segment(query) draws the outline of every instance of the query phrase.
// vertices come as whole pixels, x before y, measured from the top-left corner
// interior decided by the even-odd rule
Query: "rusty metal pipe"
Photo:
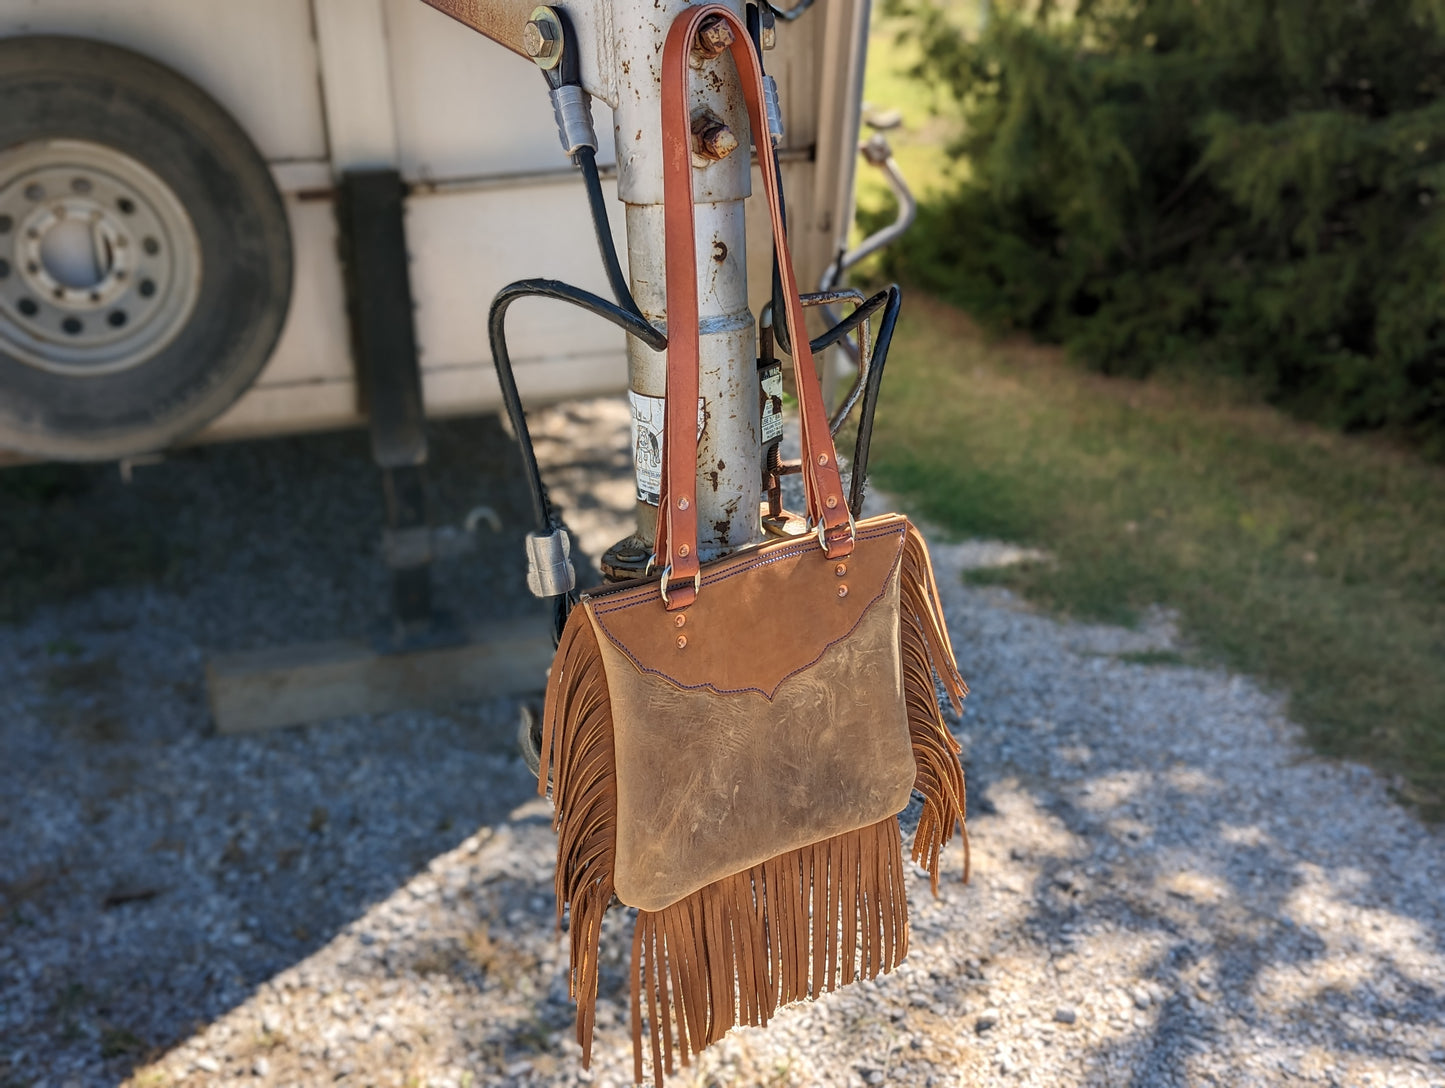
[[[743,202],[750,190],[750,157],[744,153],[715,155],[726,141],[706,146],[694,160],[701,330],[702,435],[699,447],[699,547],[704,560],[762,539],[758,489],[762,472],[755,325],[748,303]],[[666,33],[677,15],[693,5],[683,0],[611,0],[612,40],[618,87],[614,114],[620,197],[626,205],[629,271],[633,295],[646,318],[657,325],[666,321],[661,138],[661,55]],[[634,446],[640,494],[655,494],[656,462],[651,436],[661,424],[667,359],[629,337],[629,381],[636,431]],[[719,122],[735,146],[748,147],[749,121],[731,61],[700,56],[713,46],[704,29],[693,62],[706,77],[694,80],[693,118],[708,114],[715,141]],[[655,533],[657,507],[640,497],[633,550],[650,549]],[[730,0],[729,6],[741,13],[742,0]]]

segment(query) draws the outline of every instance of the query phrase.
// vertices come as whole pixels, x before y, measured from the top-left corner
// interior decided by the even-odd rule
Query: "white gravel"
[[[375,488],[356,441],[317,439],[197,453],[138,473],[134,517],[166,519],[179,503],[201,555],[162,582],[97,590],[0,630],[0,1085],[602,1085],[628,1084],[625,918],[617,911],[605,941],[599,1036],[591,1074],[577,1071],[564,983],[565,951],[552,932],[550,811],[509,743],[514,703],[352,719],[245,739],[214,737],[206,720],[200,666],[215,649],[337,634],[375,613],[386,587],[373,572]],[[975,875],[969,887],[949,879],[938,901],[914,878],[912,957],[896,974],[781,1013],[770,1030],[736,1032],[675,1079],[677,1085],[1332,1085],[1445,1086],[1445,838],[1396,805],[1372,771],[1310,756],[1275,695],[1224,671],[1131,663],[1130,655],[1175,648],[1173,625],[1162,611],[1136,630],[1066,624],[1035,614],[1004,591],[963,586],[962,567],[1009,560],[1002,545],[934,543],[934,555],[962,668],[974,689],[957,730],[967,749]],[[547,413],[537,426],[557,494],[590,554],[619,537],[629,521],[624,407],[606,400]],[[437,473],[445,514],[476,500],[476,466],[501,456],[496,428],[450,431]],[[442,574],[460,607],[526,608],[501,545],[493,557]],[[514,532],[521,507],[511,491],[486,495]],[[120,501],[103,482],[77,502]],[[300,504],[306,527],[287,528],[286,509]]]

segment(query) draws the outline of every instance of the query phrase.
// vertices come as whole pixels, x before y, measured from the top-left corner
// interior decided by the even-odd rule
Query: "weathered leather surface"
[[[629,612],[667,628],[665,648],[599,638],[613,713],[618,803],[614,889],[624,904],[658,911],[714,881],[785,852],[895,816],[906,804],[916,776],[903,686],[899,623],[899,556],[907,521],[890,517],[860,524],[856,548],[841,579],[814,542],[801,554],[787,551],[787,542],[758,549],[759,556],[779,552],[774,562],[747,568],[748,554],[710,566],[684,628],[677,629],[655,593],[605,617],[614,625]],[[776,682],[770,694],[749,685],[720,694],[715,685],[734,675],[753,676],[763,658]],[[741,565],[750,573],[737,578],[737,592],[707,591],[707,576]],[[863,574],[882,570],[881,580],[858,609],[852,586],[854,568]],[[587,601],[594,621],[611,596]],[[696,686],[681,686],[673,676],[707,680]],[[686,649],[675,646],[679,630],[689,635]],[[837,597],[838,584],[849,584],[848,597]],[[716,601],[711,617],[699,613]]]
[[[601,635],[631,660],[638,670],[662,676],[683,689],[710,689],[721,694],[749,691],[771,698],[783,680],[818,661],[829,646],[846,637],[881,594],[899,563],[909,523],[902,515],[886,515],[859,523],[854,553],[838,561],[826,558],[813,536],[768,543],[708,565],[702,572],[702,589],[684,613],[669,613],[663,608],[656,579],[587,599],[587,606]],[[676,627],[678,615],[685,615],[685,625]],[[678,635],[686,637],[686,646],[678,646]],[[840,562],[846,573],[836,574]]]

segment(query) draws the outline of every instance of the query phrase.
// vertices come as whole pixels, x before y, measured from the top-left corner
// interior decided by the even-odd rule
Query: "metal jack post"
[[[748,122],[736,75],[729,62],[716,60],[728,44],[706,40],[710,33],[731,35],[726,27],[704,31],[694,49],[693,66],[709,73],[699,81],[693,111],[696,215],[700,274],[701,362],[700,387],[702,432],[698,460],[704,468],[697,490],[700,552],[704,561],[761,539],[757,500],[762,470],[755,326],[748,302],[744,201],[751,191]],[[662,150],[656,123],[661,111],[660,69],[663,40],[676,15],[692,5],[681,0],[665,0],[642,11],[640,4],[617,2],[613,6],[617,98],[615,135],[619,170],[619,196],[625,202],[631,289],[640,309],[654,323],[666,322],[663,238]],[[652,549],[657,513],[655,503],[667,357],[629,338],[629,386],[633,408],[639,493],[636,535],[611,549],[603,563],[613,575],[636,574]],[[738,0],[728,6],[741,13],[744,4]]]
[[[698,80],[694,110],[695,188],[700,277],[701,354],[699,463],[705,467],[697,492],[701,556],[706,560],[762,539],[757,497],[762,474],[755,322],[749,309],[744,201],[750,191],[749,128],[738,82],[730,62],[718,60],[728,43],[714,38],[731,33],[724,27],[703,29],[692,62],[707,78]],[[693,5],[687,0],[614,0],[595,4],[558,4],[577,30],[582,86],[614,109],[619,195],[625,206],[630,289],[645,319],[662,328],[666,320],[663,232],[662,146],[660,136],[662,44],[676,16]],[[653,548],[666,356],[628,336],[628,356],[639,495],[636,532],[608,551],[603,567],[613,577],[641,573]],[[547,8],[476,0],[424,0],[546,69],[556,64],[554,39],[543,31],[556,16]],[[734,11],[742,14],[745,0],[727,0]]]

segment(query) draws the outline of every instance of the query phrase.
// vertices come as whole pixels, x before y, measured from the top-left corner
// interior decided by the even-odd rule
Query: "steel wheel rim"
[[[0,352],[51,374],[91,378],[141,366],[167,347],[190,320],[200,293],[203,266],[199,240],[193,222],[173,190],[145,165],[114,148],[82,140],[41,140],[0,151]]]

